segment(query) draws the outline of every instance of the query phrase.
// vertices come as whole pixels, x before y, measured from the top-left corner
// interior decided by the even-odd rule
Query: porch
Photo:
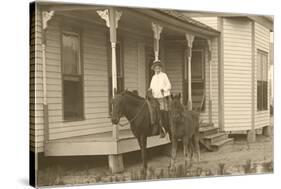
[[[48,44],[43,44],[43,78],[44,110],[44,155],[49,156],[99,155],[109,155],[109,165],[112,170],[121,170],[117,166],[123,166],[122,157],[123,153],[139,150],[138,142],[129,129],[121,129],[117,126],[110,123],[108,117],[108,102],[110,97],[114,96],[114,92],[122,87],[118,79],[123,77],[123,85],[130,90],[138,90],[140,95],[144,96],[150,80],[151,75],[150,64],[155,60],[159,59],[164,63],[164,68],[171,80],[174,92],[179,92],[183,94],[183,101],[190,109],[195,109],[204,100],[206,107],[202,114],[205,122],[212,123],[213,119],[212,114],[213,110],[212,103],[212,70],[211,61],[215,63],[216,51],[211,57],[213,46],[217,45],[215,40],[219,33],[205,26],[170,12],[139,9],[135,10],[123,8],[89,6],[85,7],[72,5],[56,6],[55,10],[50,6],[46,5],[44,13],[48,15],[43,22],[48,22],[53,15],[64,21],[70,19],[70,25],[74,19],[77,25],[84,23],[95,26],[88,31],[83,27],[84,36],[81,48],[85,50],[86,64],[84,71],[90,79],[86,79],[83,90],[87,98],[80,101],[85,103],[85,118],[79,122],[65,122],[61,103],[56,101],[56,105],[49,106],[47,100],[51,95],[59,93],[51,93],[52,88],[48,86],[47,80],[48,72],[44,66],[48,57],[48,48]],[[94,31],[102,31],[97,39],[98,43],[103,45],[109,43],[109,54],[105,53],[107,47],[99,48],[98,58],[102,61],[97,64],[104,73],[100,74],[93,65],[97,57],[93,50],[96,40],[86,40],[95,35]],[[148,148],[170,143],[168,138],[159,138],[159,136],[148,137]],[[62,132],[70,128],[79,131],[80,127],[87,127],[89,131],[77,132],[68,137],[65,133],[61,136],[55,133],[58,129]],[[117,52],[121,52],[126,56],[136,55],[135,59],[125,58],[121,59]],[[124,41],[125,48],[121,51],[116,46]],[[97,76],[102,78],[103,85],[94,80]],[[127,45],[129,39],[133,39],[137,42],[132,45]],[[48,33],[46,27],[42,35]],[[99,91],[94,90],[97,85]],[[99,128],[94,130],[96,124]],[[94,98],[97,93],[99,98]],[[55,44],[56,48],[61,45]],[[58,80],[55,84],[62,82]],[[136,64],[131,63],[136,60]],[[57,98],[61,98],[60,93]],[[136,54],[131,55],[132,51]],[[121,64],[122,60],[126,63]],[[47,39],[53,36],[49,35]],[[109,65],[105,64],[109,61]]]

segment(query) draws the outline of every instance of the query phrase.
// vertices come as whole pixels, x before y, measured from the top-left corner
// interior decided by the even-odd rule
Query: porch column
[[[119,11],[118,11],[113,8],[109,8],[102,11],[101,10],[97,11],[97,12],[101,18],[105,20],[107,26],[110,30],[110,39],[112,51],[112,96],[114,97],[117,90],[117,76],[116,55],[116,46],[117,36],[116,32],[118,27],[118,22],[123,12]],[[108,159],[109,167],[112,173],[115,173],[122,172],[124,169],[122,154],[116,154],[118,155],[109,154]],[[119,130],[117,125],[113,125],[113,130],[112,137],[117,141],[119,137]]]
[[[46,61],[46,33],[49,20],[50,21],[54,14],[54,11],[42,11],[41,14],[41,31],[42,39],[41,43],[42,53],[42,70],[43,94],[43,118],[44,138],[44,146],[49,140],[49,120],[48,111],[47,92],[47,80]],[[37,180],[38,180],[37,176],[39,167],[39,161],[38,163],[39,154],[38,154],[35,149],[34,159],[35,179],[35,185],[37,185]]]
[[[209,122],[211,125],[212,121],[212,43],[210,39],[207,39],[208,47],[208,56],[209,72]]]
[[[159,43],[160,37],[163,27],[158,24],[154,23],[152,23],[152,28],[154,36],[154,49],[155,61],[159,60]]]
[[[192,52],[192,48],[194,39],[194,35],[193,35],[186,33],[185,35],[187,42],[187,56],[188,62],[187,60],[188,68],[188,110],[192,111],[192,89],[191,85],[192,83],[191,78],[192,80],[191,73],[191,64]]]
[[[54,11],[42,11],[41,19],[42,21],[42,44],[41,42],[42,50],[42,71],[43,79],[42,77],[43,83],[43,110],[44,128],[44,142],[47,142],[49,139],[49,127],[48,112],[47,93],[47,82],[46,63],[46,32],[48,24],[49,20],[50,21],[54,14]]]
[[[118,27],[118,22],[122,14],[122,12],[120,11],[118,11],[113,8],[108,8],[110,9],[101,10],[97,11],[100,17],[106,21],[106,25],[110,30],[110,38],[112,54],[112,78],[112,96],[114,97],[117,90],[117,76],[116,57],[116,46],[117,36],[116,32]],[[119,134],[119,130],[117,125],[113,125],[113,132],[112,137],[117,140],[118,140]]]

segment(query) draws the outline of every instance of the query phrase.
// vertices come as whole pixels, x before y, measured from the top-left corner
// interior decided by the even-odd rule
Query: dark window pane
[[[262,85],[262,81],[257,81],[257,108],[258,110],[262,110],[262,92],[263,94]]]
[[[202,79],[204,78],[203,73],[203,52],[201,51],[194,51],[192,52],[191,67],[191,73],[193,81],[195,79]]]
[[[263,81],[263,110],[267,110],[268,108],[267,109],[268,104],[267,95],[267,85],[268,85],[267,81]]]
[[[79,81],[71,80],[65,80],[63,81],[64,91],[64,118],[65,120],[80,119],[83,117],[83,107],[82,86],[81,79],[77,80]]]
[[[268,86],[267,82],[268,78],[268,54],[265,52],[258,50],[257,57],[257,81],[257,109],[260,110],[267,110],[268,100],[267,102],[268,92],[267,88]]]

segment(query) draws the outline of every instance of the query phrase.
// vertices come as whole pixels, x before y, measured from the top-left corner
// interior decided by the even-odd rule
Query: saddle
[[[152,125],[156,124],[157,122],[158,124],[158,119],[156,118],[160,118],[157,115],[157,107],[158,109],[157,105],[158,107],[157,103],[158,103],[156,99],[146,99],[146,103],[147,103],[150,116],[150,120]]]

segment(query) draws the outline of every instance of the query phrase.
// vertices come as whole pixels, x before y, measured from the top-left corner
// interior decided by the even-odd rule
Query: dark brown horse
[[[120,118],[124,115],[130,123],[130,125],[132,132],[137,139],[139,145],[141,150],[141,154],[143,162],[143,167],[145,171],[147,167],[146,151],[147,143],[147,137],[152,135],[153,125],[151,124],[150,115],[147,102],[146,99],[139,96],[133,92],[127,91],[125,91],[119,94],[116,94],[112,101],[113,108],[112,113],[112,117],[111,117],[113,125],[114,124],[119,124]]]
[[[177,143],[179,139],[182,140],[183,144],[183,148],[185,159],[185,164],[187,167],[188,161],[188,153],[190,157],[190,166],[191,164],[192,159],[193,155],[194,150],[197,154],[197,158],[198,162],[200,161],[200,157],[199,136],[199,113],[186,110],[186,109],[181,103],[180,98],[180,94],[175,96],[172,95],[171,98],[169,110],[170,123],[171,135],[170,137],[172,145],[171,153],[171,157],[170,168],[174,168],[175,167],[175,163],[177,148]]]

